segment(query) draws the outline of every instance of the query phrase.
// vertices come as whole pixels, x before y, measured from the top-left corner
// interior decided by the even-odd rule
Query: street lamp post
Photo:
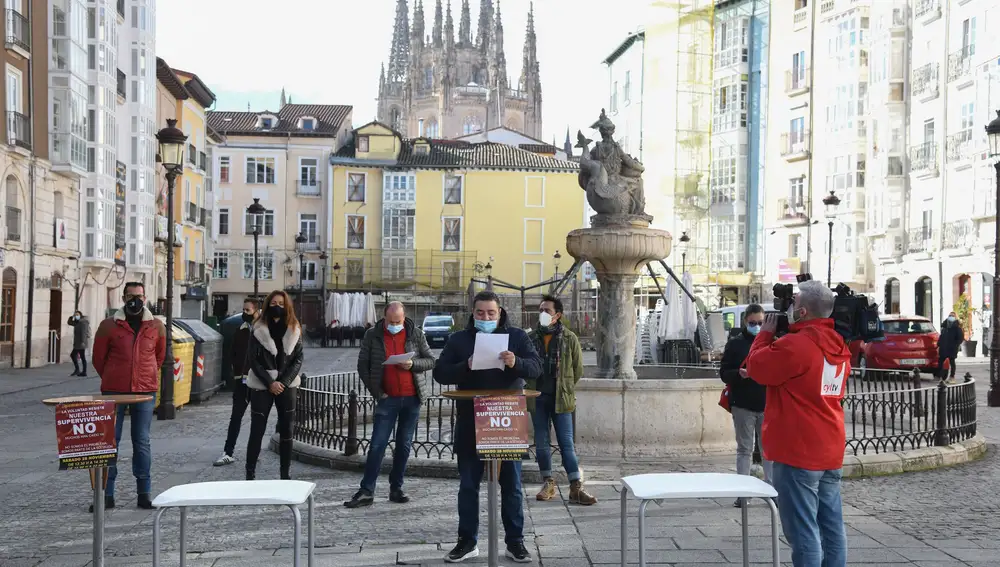
[[[159,145],[160,160],[166,172],[167,188],[167,219],[168,223],[166,277],[166,294],[165,309],[166,313],[165,336],[165,352],[160,374],[161,386],[161,398],[158,411],[158,420],[175,419],[173,368],[174,360],[172,334],[173,317],[172,313],[174,273],[174,246],[175,242],[173,194],[177,177],[182,174],[185,144],[188,137],[176,126],[176,120],[168,119],[166,128],[160,130],[156,135]]]
[[[682,276],[686,271],[686,254],[688,249],[689,243],[691,240],[686,231],[683,231],[681,236],[679,240],[680,244],[679,248],[681,252],[682,258]]]
[[[341,268],[338,262],[335,262],[332,268],[334,272],[335,278],[335,290],[339,290],[339,272]]]
[[[326,299],[326,272],[328,256],[324,250],[319,257],[322,263],[321,274],[322,279],[321,288],[321,309],[320,316],[322,332],[323,332],[321,344],[324,348],[328,346],[328,323],[326,319],[325,303]]]
[[[304,278],[305,264],[304,245],[307,240],[306,236],[300,232],[295,236],[295,242],[299,250],[299,305],[298,310],[299,316],[304,318],[303,305],[304,307]]]
[[[1000,407],[1000,199],[996,198],[1000,195],[1000,161],[994,161],[997,189],[994,198],[996,208],[995,215],[994,267],[993,282],[993,291],[991,297],[992,319],[992,337],[990,349],[990,388],[988,392],[988,407]],[[1000,159],[1000,111],[997,111],[997,117],[989,123],[986,129],[991,157],[995,160]]]
[[[827,286],[830,287],[832,278],[832,239],[834,220],[837,208],[841,202],[832,189],[829,194],[822,201],[826,209],[826,216],[828,220],[828,269]]]
[[[253,222],[254,253],[253,260],[254,296],[254,300],[258,303],[257,307],[261,309],[259,291],[259,270],[258,247],[259,238],[261,231],[261,219],[267,209],[259,203],[260,198],[254,198],[252,204],[247,208],[247,212],[252,216]]]

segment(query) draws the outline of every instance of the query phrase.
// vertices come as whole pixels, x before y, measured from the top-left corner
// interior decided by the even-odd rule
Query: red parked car
[[[881,317],[884,328],[885,339],[866,343],[857,340],[851,344],[854,367],[861,369],[862,375],[865,368],[896,370],[910,370],[917,368],[923,372],[936,372],[938,364],[938,352],[937,343],[939,334],[933,323],[927,318],[919,316],[886,315]]]

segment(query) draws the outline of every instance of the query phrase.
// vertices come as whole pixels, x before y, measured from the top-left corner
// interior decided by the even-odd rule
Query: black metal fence
[[[955,443],[975,437],[977,428],[975,380],[968,374],[955,383],[923,381],[918,373],[854,369],[847,381],[843,401],[846,435],[845,452],[856,455],[886,453]],[[348,456],[367,452],[371,441],[376,400],[369,395],[356,371],[304,377],[298,394],[294,440],[311,445],[341,452]],[[441,395],[452,388],[428,381],[429,392],[424,399],[419,422],[413,438],[412,453],[415,457],[454,460],[453,436],[456,414],[452,400]],[[707,367],[696,373],[697,367],[677,366],[670,375],[704,378],[719,375],[716,367]],[[552,445],[553,454],[558,453],[558,446]],[[534,445],[528,452],[534,458]],[[670,365],[656,365],[669,370]]]

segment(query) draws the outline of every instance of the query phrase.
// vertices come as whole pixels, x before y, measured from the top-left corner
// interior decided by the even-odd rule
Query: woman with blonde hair
[[[275,290],[268,295],[264,303],[264,311],[253,324],[249,348],[250,370],[246,383],[250,390],[251,426],[247,449],[246,480],[254,480],[256,476],[256,466],[272,405],[277,408],[280,467],[280,479],[289,479],[296,398],[296,393],[301,381],[300,372],[303,360],[302,328],[294,312],[293,304],[287,293],[281,290]]]

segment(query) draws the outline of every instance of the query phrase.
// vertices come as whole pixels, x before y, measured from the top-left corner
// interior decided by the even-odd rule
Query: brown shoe
[[[549,501],[556,497],[557,490],[555,481],[550,476],[544,479],[543,486],[536,496],[537,501]]]
[[[597,498],[587,492],[583,489],[582,482],[578,480],[571,482],[570,489],[569,502],[585,506],[589,506],[597,503]]]

